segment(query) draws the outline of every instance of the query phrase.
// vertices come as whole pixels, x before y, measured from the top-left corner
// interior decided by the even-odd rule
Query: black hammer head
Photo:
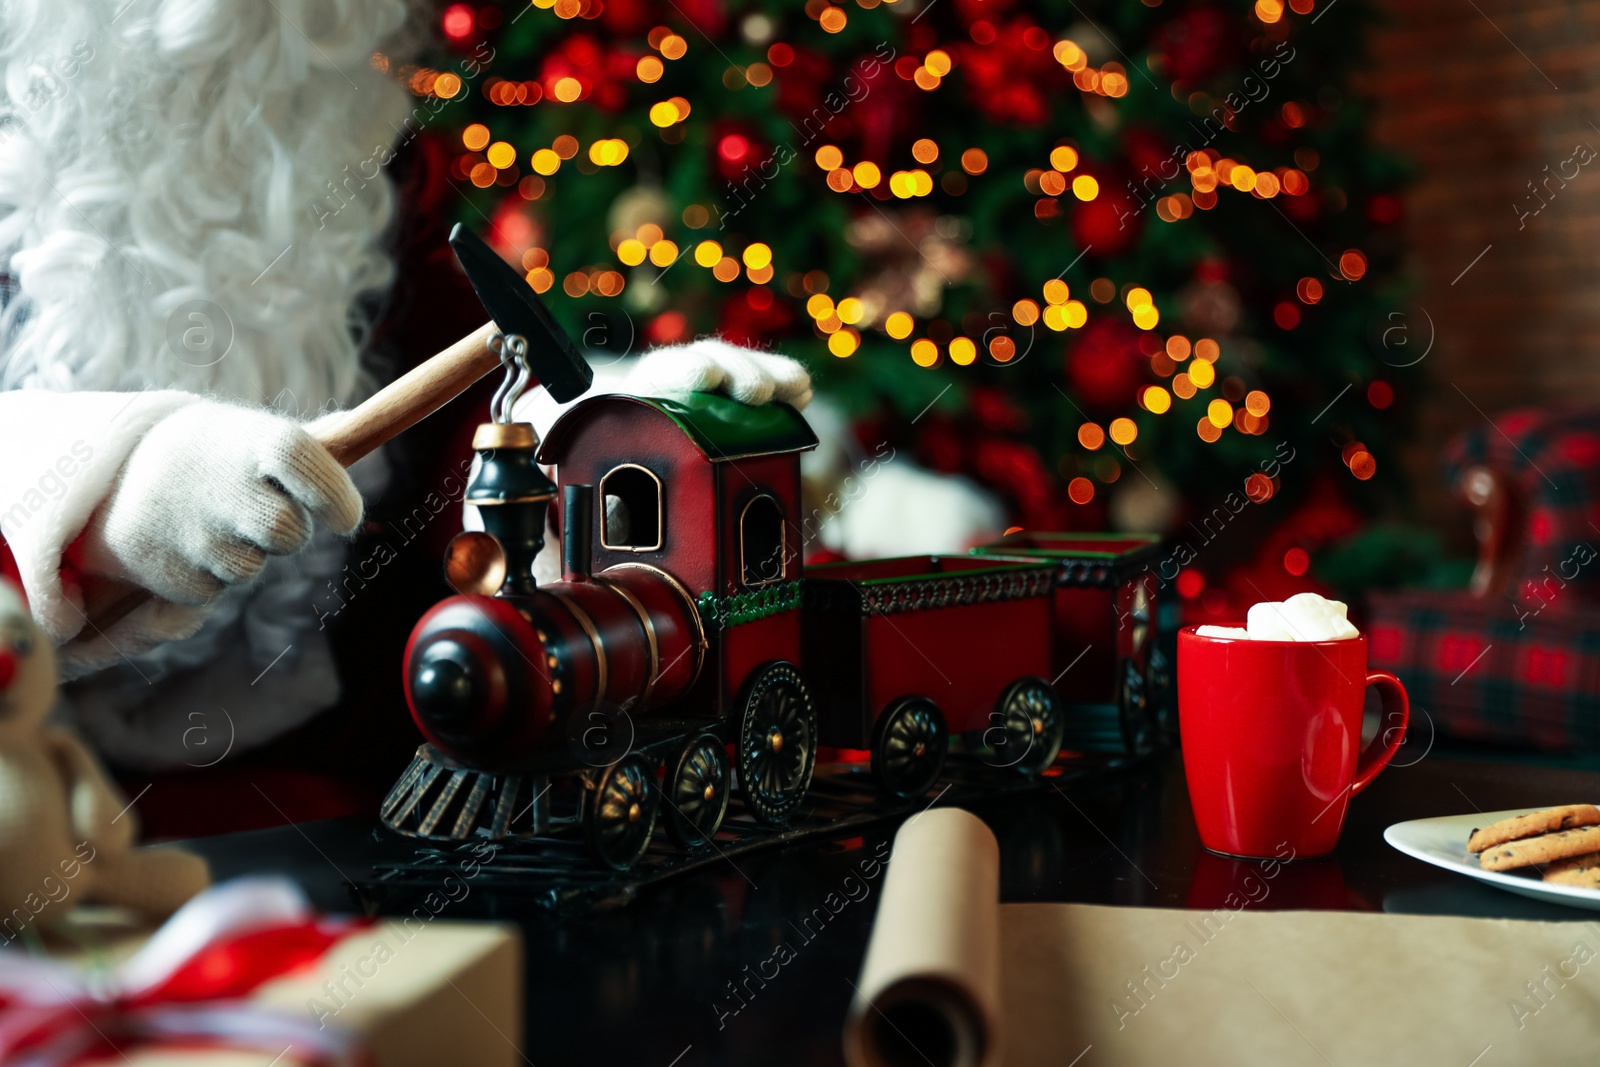
[[[534,375],[554,399],[564,403],[575,399],[589,389],[593,381],[592,368],[523,277],[501,259],[481,238],[459,223],[453,227],[448,241],[491,319],[505,335],[520,335],[528,341],[528,355]]]

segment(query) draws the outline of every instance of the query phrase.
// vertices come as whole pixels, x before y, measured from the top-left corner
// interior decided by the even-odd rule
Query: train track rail
[[[1065,754],[1039,777],[1025,777],[1012,770],[995,768],[970,755],[952,753],[936,786],[920,797],[903,800],[884,797],[864,764],[819,766],[803,806],[786,827],[760,824],[736,803],[712,842],[687,853],[657,834],[641,860],[627,872],[600,868],[592,860],[576,817],[552,817],[546,834],[493,840],[481,834],[459,842],[418,842],[409,856],[375,862],[371,876],[353,884],[358,902],[372,915],[406,910],[441,890],[443,880],[453,875],[494,896],[514,895],[518,906],[560,913],[581,913],[625,906],[644,892],[688,875],[800,841],[848,837],[873,824],[904,819],[930,807],[982,802],[1122,773],[1139,762],[1128,757],[1099,754]],[[411,839],[383,830],[397,844]]]

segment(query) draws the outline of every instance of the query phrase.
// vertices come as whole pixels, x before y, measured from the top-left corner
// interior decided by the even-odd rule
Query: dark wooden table
[[[850,839],[806,842],[724,863],[652,890],[626,908],[601,914],[554,916],[526,906],[514,894],[474,889],[445,916],[514,918],[524,928],[527,969],[524,1056],[538,1066],[584,1063],[676,1067],[704,1064],[839,1064],[839,1033],[869,935],[882,879],[863,876],[862,861],[885,853],[895,825],[883,822]],[[1040,791],[975,808],[1002,842],[1002,899],[1211,909],[1242,885],[1255,865],[1206,853],[1197,841],[1179,757],[1170,755],[1111,779]],[[1548,905],[1489,888],[1410,859],[1383,843],[1386,825],[1413,818],[1600,799],[1600,773],[1509,763],[1450,759],[1435,751],[1407,766],[1393,766],[1354,802],[1336,855],[1284,866],[1255,908],[1330,909],[1592,921],[1596,913]],[[218,877],[278,870],[297,878],[324,907],[349,910],[348,881],[357,881],[396,844],[375,834],[369,821],[337,820],[199,840],[193,845],[208,856]]]

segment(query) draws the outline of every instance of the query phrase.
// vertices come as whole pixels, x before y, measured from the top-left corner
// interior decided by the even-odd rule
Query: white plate
[[[1476,856],[1467,851],[1466,844],[1472,830],[1509,818],[1544,809],[1532,808],[1414,820],[1392,825],[1384,831],[1384,839],[1399,851],[1420,860],[1529,898],[1586,909],[1600,910],[1600,890],[1547,883],[1523,873],[1487,871],[1480,867]]]

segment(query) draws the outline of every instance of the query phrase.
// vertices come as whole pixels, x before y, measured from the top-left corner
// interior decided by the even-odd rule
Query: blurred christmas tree
[[[968,0],[807,0],[534,0],[532,5],[444,7],[440,27],[453,53],[402,75],[440,114],[426,134],[444,145],[460,219],[487,233],[539,291],[565,291],[553,308],[589,347],[635,348],[714,332],[797,355],[854,414],[937,469],[964,472],[999,489],[1025,527],[1158,527],[1222,517],[1289,545],[1273,561],[1278,576],[1303,574],[1306,549],[1351,526],[1392,472],[1385,430],[1408,383],[1370,338],[1385,301],[1378,282],[1397,258],[1400,164],[1367,145],[1364,106],[1350,94],[1366,15],[1356,0],[1225,3]]]

